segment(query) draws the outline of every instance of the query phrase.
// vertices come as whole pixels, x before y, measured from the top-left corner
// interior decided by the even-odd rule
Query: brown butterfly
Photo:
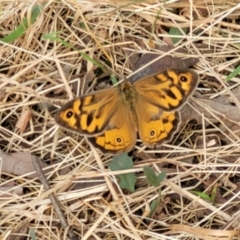
[[[180,116],[177,110],[182,106],[191,95],[195,89],[198,83],[198,74],[192,70],[186,69],[169,69],[169,70],[145,77],[132,84],[126,81],[118,87],[111,88],[95,92],[75,98],[64,105],[57,113],[55,117],[56,122],[62,127],[88,137],[88,141],[103,152],[115,153],[128,152],[134,147],[137,137],[137,133],[144,144],[148,146],[170,140],[174,133],[178,128],[180,121]]]

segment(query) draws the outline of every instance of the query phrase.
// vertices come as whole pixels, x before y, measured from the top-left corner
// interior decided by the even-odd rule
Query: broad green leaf
[[[166,175],[167,174],[163,172],[158,175],[156,175],[156,174],[153,170],[153,169],[147,166],[145,167],[144,168],[144,173],[146,177],[148,184],[149,184],[155,187],[158,187],[165,177]]]
[[[122,154],[115,156],[114,156],[112,161],[109,167],[113,171],[124,170],[133,168],[133,162],[131,158],[125,153],[122,153]],[[119,178],[119,184],[121,188],[129,190],[132,192],[136,191],[135,190],[135,186],[137,178],[136,177],[135,173],[128,173],[124,174],[120,174],[116,176]]]
[[[110,77],[113,84],[113,85],[117,84],[117,81],[115,75],[111,74]]]
[[[32,228],[30,228],[29,235],[30,235],[32,240],[37,240],[36,234],[34,229]]]
[[[169,35],[174,36],[172,35],[178,36],[180,37],[171,37],[172,40],[174,44],[175,44],[181,40],[182,39],[181,36],[184,36],[182,32],[181,33],[180,29],[176,28],[172,28],[174,27],[170,28]],[[188,28],[182,28],[182,30],[185,34],[188,30]]]

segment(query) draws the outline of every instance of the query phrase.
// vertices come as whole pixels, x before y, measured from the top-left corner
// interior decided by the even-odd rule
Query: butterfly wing
[[[180,121],[180,115],[178,111],[169,112],[165,111],[158,107],[144,100],[138,100],[136,107],[136,112],[138,124],[138,130],[139,136],[145,145],[149,146],[157,143],[161,143],[165,141],[171,140],[172,137],[175,131],[177,131]]]
[[[89,141],[103,152],[110,152],[114,153],[128,151],[135,145],[136,139],[136,132],[130,109],[121,99],[122,95],[120,94],[118,87],[96,92],[92,94],[85,95],[72,100],[69,102],[58,111],[55,117],[56,122],[62,127],[80,134],[87,136]]]
[[[112,153],[116,153],[127,152],[131,150],[134,146],[136,142],[136,127],[132,118],[132,114],[129,108],[120,102],[116,108],[115,112],[110,119],[103,133],[97,136],[91,137],[87,139],[91,142],[94,146],[98,148],[103,152]]]
[[[105,130],[109,120],[114,115],[116,106],[118,101],[118,91],[115,87],[111,89],[109,89],[82,96],[74,99],[65,104],[55,115],[55,120],[60,126],[69,130],[74,131],[80,134],[85,135],[91,135],[89,136],[97,135],[101,133]]]
[[[137,118],[139,135],[145,145],[152,145],[156,143],[162,143],[163,141],[170,140],[177,129],[180,122],[180,115],[177,109],[181,107],[197,86],[198,78],[196,72],[186,69],[188,70],[168,70],[153,76],[147,77],[140,80],[135,83],[134,86],[138,95],[135,106]]]
[[[139,80],[135,82],[134,86],[139,95],[139,98],[144,99],[148,102],[164,110],[168,111],[172,111],[177,109],[181,107],[184,102],[189,98],[196,87],[198,82],[198,77],[197,73],[189,69],[184,70],[176,69],[170,69],[155,75],[150,76]]]

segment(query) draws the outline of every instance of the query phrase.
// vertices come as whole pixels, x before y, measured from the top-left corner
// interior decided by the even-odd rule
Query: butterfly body
[[[198,80],[197,74],[193,71],[189,69],[185,70],[172,69],[141,79],[132,84],[132,83],[125,81],[118,87],[108,89],[81,96],[69,102],[59,110],[55,117],[56,122],[61,126],[65,128],[87,136],[89,141],[103,152],[117,153],[130,151],[134,147],[137,137],[137,133],[144,144],[148,146],[168,140],[169,141],[178,127],[180,120],[180,116],[177,109],[181,107],[196,87]]]

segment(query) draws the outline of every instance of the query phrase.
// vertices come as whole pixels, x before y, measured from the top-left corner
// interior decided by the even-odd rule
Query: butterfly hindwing
[[[134,146],[136,141],[136,137],[137,135],[135,130],[136,128],[132,119],[132,114],[129,108],[128,108],[121,103],[120,102],[116,109],[114,114],[109,120],[104,132],[100,135],[89,138],[88,139],[95,147],[99,148],[102,152],[114,153],[127,152],[131,150]]]
[[[178,128],[180,121],[180,115],[178,111],[167,112],[163,110],[157,106],[153,105],[148,102],[141,99],[138,100],[136,106],[136,111],[138,126],[138,130],[139,136],[143,143],[148,146],[156,144],[160,144],[165,141],[170,140]]]

